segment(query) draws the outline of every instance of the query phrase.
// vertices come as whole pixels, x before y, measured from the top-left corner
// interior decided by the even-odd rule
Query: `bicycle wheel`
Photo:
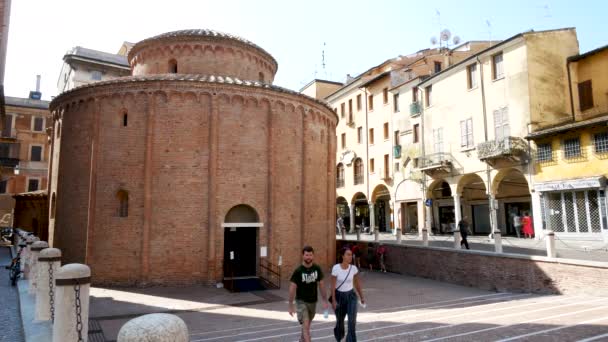
[[[12,266],[10,272],[10,277],[11,285],[15,287],[19,276],[20,271],[18,268],[18,266]]]

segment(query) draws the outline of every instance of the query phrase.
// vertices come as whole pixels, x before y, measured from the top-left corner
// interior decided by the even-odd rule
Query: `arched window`
[[[51,203],[50,218],[53,219],[55,218],[56,204],[56,195],[57,194],[53,193],[51,199]]]
[[[61,123],[59,120],[57,123],[56,138],[57,139],[59,139],[61,131]]]
[[[354,183],[355,185],[364,183],[364,174],[363,163],[361,159],[362,158],[357,158],[354,163]]]
[[[122,121],[123,127],[127,127],[128,121],[128,113],[125,109],[122,113],[123,114],[122,117]]]
[[[177,62],[175,59],[171,59],[168,63],[168,72],[171,73],[176,74],[178,71]]]
[[[339,163],[337,167],[337,181],[336,186],[337,188],[341,188],[345,186],[345,176],[344,165],[341,163]]]
[[[119,190],[116,195],[119,202],[118,215],[120,217],[128,217],[128,198],[129,196],[127,191],[125,190]]]
[[[265,82],[265,78],[264,73],[260,72],[258,76],[260,82]]]

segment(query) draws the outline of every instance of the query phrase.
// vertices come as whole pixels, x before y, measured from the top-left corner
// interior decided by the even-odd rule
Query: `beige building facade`
[[[426,226],[437,232],[449,232],[457,230],[457,222],[467,216],[474,234],[520,235],[514,226],[514,220],[527,214],[532,216],[532,207],[540,205],[540,198],[533,188],[534,171],[531,161],[532,149],[524,139],[533,128],[558,121],[568,113],[568,74],[565,60],[579,51],[575,29],[568,29],[521,33],[476,54],[447,70],[427,79],[419,84],[423,101],[422,130],[422,156],[418,162],[418,169],[424,173],[424,198],[426,205]],[[542,235],[542,221],[534,215],[534,226],[537,236]]]

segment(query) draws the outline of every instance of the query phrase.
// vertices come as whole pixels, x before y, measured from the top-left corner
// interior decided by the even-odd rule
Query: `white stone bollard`
[[[358,226],[357,225],[355,229],[356,235],[356,240],[359,241],[361,240],[361,228]]]
[[[177,316],[169,314],[159,313],[155,314],[150,314],[138,317],[127,322],[120,330],[117,338],[117,342],[138,342],[142,341],[151,342],[189,342],[188,328],[183,320]]]
[[[30,268],[30,272],[28,280],[29,287],[28,288],[28,294],[36,294],[37,278],[37,274],[38,276],[37,270],[38,256],[40,252],[44,249],[49,247],[47,242],[43,241],[35,241],[31,246]]]
[[[55,298],[55,319],[53,325],[53,342],[73,342],[82,341],[87,342],[88,338],[89,296],[89,292],[91,276],[90,268],[86,265],[80,264],[68,264],[61,267],[55,276],[56,291]]]
[[[21,257],[21,261],[23,266],[23,271],[24,271],[23,275],[24,279],[29,279],[30,275],[30,263],[31,249],[31,245],[32,245],[34,241],[35,243],[34,236],[29,236],[25,239],[26,243],[26,247],[23,252]]]
[[[397,227],[396,230],[396,237],[397,243],[401,243],[402,241],[402,232],[400,227]]]
[[[547,256],[551,258],[556,258],[556,250],[555,239],[555,235],[554,231],[550,230],[549,230],[545,232],[546,244]]]
[[[422,230],[422,240],[423,246],[427,246],[429,245],[428,236],[428,229],[424,228]]]
[[[35,319],[41,321],[54,320],[54,310],[55,276],[60,268],[61,254],[61,250],[54,248],[46,248],[39,253],[37,268],[38,270],[37,287],[36,300]]]
[[[496,230],[495,232],[494,230],[495,249],[496,254],[497,253],[501,253],[503,252],[502,245],[501,231],[500,230]]]

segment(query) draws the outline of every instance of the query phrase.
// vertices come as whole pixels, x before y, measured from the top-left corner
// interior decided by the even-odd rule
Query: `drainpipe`
[[[424,102],[425,94],[424,89],[418,86],[418,92],[420,95],[419,101],[420,103],[420,130],[421,158],[419,158],[419,163],[421,160],[426,158],[425,141],[425,129],[424,106]],[[431,231],[432,219],[432,204],[429,210],[426,204],[427,196],[427,176],[425,172],[422,172],[422,184],[423,200],[423,204],[425,219],[425,227],[424,227],[427,231],[427,233]]]
[[[567,60],[567,69],[568,85],[570,100],[570,104],[572,117],[572,121],[575,122],[576,121],[574,108],[573,95],[571,77],[570,62],[571,61]]]
[[[497,209],[495,206],[495,198],[492,192],[491,174],[491,170],[490,166],[486,161],[486,170],[487,186],[489,202],[490,215],[491,231],[491,235],[495,237],[496,243],[496,252],[502,251],[502,247],[500,243],[500,231],[497,225]],[[488,131],[487,114],[485,92],[484,78],[483,65],[478,55],[476,58],[480,71],[480,76],[481,80],[480,82],[482,98],[482,109],[484,125],[484,141],[488,143]]]

